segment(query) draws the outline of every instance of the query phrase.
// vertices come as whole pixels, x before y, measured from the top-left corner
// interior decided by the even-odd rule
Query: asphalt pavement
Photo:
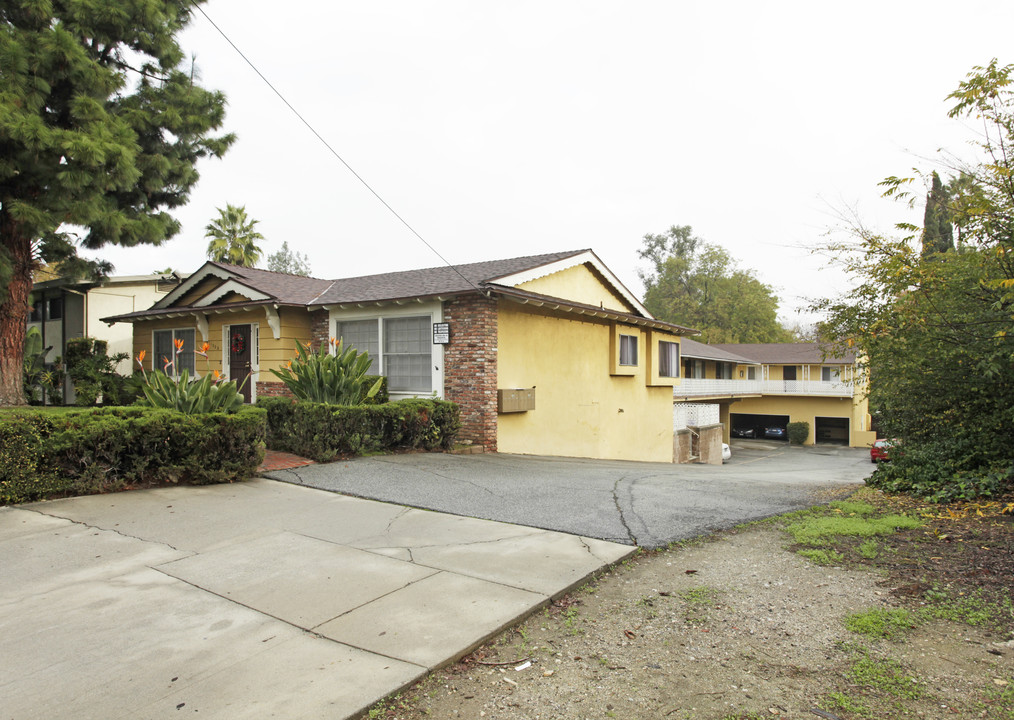
[[[458,455],[434,453],[413,453],[356,459],[267,473],[273,479],[343,494],[470,517],[488,519],[651,548],[815,504],[827,489],[862,483],[872,470],[867,450],[831,446],[797,447],[778,442],[740,441],[733,444],[733,459],[720,466],[693,464],[682,465],[499,454]]]

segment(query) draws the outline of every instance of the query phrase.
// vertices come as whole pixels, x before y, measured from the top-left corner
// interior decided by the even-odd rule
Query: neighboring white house
[[[65,356],[67,340],[88,336],[107,342],[109,356],[122,352],[132,354],[132,327],[122,325],[110,325],[99,321],[101,317],[147,309],[180,283],[181,276],[174,274],[151,274],[153,275],[109,277],[100,281],[56,279],[34,283],[32,293],[32,306],[26,326],[39,328],[43,339],[43,347],[51,348],[46,357],[47,364]],[[129,357],[115,368],[121,374],[128,375],[133,371]],[[64,396],[67,403],[73,402],[73,390],[67,380]]]

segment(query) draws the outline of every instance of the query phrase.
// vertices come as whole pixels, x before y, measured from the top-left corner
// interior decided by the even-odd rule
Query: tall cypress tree
[[[22,404],[22,354],[33,271],[40,262],[58,262],[77,271],[109,271],[108,265],[80,260],[76,249],[95,250],[109,244],[128,246],[160,244],[179,231],[179,223],[166,211],[183,205],[198,177],[194,164],[202,157],[223,155],[234,137],[211,135],[224,121],[225,96],[196,85],[176,39],[191,18],[193,8],[205,0],[60,0],[5,0],[0,6],[0,308],[0,405]]]
[[[948,194],[938,174],[934,171],[932,175],[932,181],[931,188],[927,194],[923,225],[922,242],[922,256],[949,251],[954,249],[952,220],[948,207]]]

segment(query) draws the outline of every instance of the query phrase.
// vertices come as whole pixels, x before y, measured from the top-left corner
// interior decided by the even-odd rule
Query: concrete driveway
[[[384,504],[261,479],[233,485],[168,488],[59,500],[0,510],[0,716],[5,720],[67,717],[102,720],[146,718],[348,718],[481,643],[597,571],[631,553],[631,547],[571,535]]]
[[[273,472],[268,477],[301,485],[459,515],[514,523],[651,548],[820,502],[822,490],[860,483],[873,471],[867,450],[836,447],[792,447],[786,444],[746,441],[734,444],[732,460],[722,466],[643,463],[513,455],[406,454],[368,458]]]

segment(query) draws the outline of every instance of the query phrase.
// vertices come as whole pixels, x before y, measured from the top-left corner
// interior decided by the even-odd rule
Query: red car
[[[890,450],[897,442],[896,440],[886,439],[879,439],[870,447],[870,458],[873,463],[888,461],[890,460]]]

